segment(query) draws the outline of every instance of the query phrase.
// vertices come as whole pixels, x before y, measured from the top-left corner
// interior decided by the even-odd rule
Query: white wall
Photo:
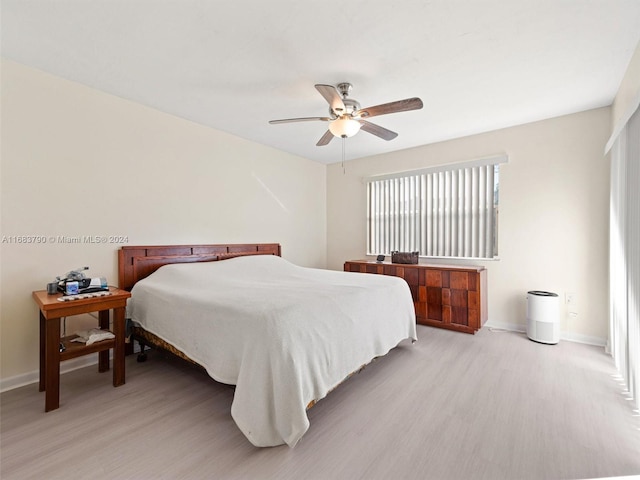
[[[346,174],[339,165],[330,165],[327,175],[327,191],[328,267],[342,270],[344,260],[366,258],[366,186],[362,177],[475,159],[505,152],[510,162],[500,168],[499,261],[469,262],[488,267],[489,322],[523,329],[526,323],[526,292],[530,290],[551,290],[563,296],[568,292],[577,293],[578,319],[569,318],[563,304],[561,328],[569,338],[603,343],[607,337],[608,192],[609,164],[603,153],[610,127],[610,108],[604,108],[393,153],[346,162]]]
[[[72,268],[88,265],[93,276],[106,276],[111,284],[117,284],[117,244],[65,244],[50,240],[45,244],[10,244],[11,237],[25,235],[58,236],[125,235],[130,245],[151,244],[281,242],[283,257],[303,266],[325,267],[326,263],[326,166],[183,120],[2,59],[1,174],[1,234],[6,239],[0,246],[1,263],[0,284],[1,380],[38,370],[38,312],[30,294]],[[74,317],[66,326],[70,333],[91,319]]]
[[[489,269],[489,317],[493,324],[525,325],[526,290],[537,289],[577,293],[579,318],[570,320],[563,311],[562,329],[575,339],[597,340],[607,337],[608,162],[602,154],[610,129],[611,109],[605,108],[403,151],[347,162],[345,175],[339,163],[327,167],[138,105],[3,59],[1,77],[1,236],[38,235],[47,236],[126,235],[130,245],[151,244],[255,242],[281,242],[284,257],[301,265],[341,269],[345,260],[365,257],[365,186],[361,177],[471,159],[506,152],[511,161],[501,168],[500,261],[482,262]],[[37,310],[30,293],[71,268],[88,264],[92,275],[105,275],[116,284],[118,245],[48,243],[44,245],[0,243],[0,380],[38,370]],[[86,322],[87,318],[69,321],[69,332]]]

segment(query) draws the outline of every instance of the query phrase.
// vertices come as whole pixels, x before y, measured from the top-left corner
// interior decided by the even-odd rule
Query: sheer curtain
[[[611,149],[610,227],[610,347],[616,366],[625,380],[629,393],[633,398],[636,408],[640,408],[640,110],[638,108],[621,131]]]

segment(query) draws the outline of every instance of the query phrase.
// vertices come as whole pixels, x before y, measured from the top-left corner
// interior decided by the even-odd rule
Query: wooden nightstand
[[[128,292],[110,286],[110,295],[66,301],[59,301],[63,294],[48,295],[45,290],[33,292],[33,297],[40,309],[40,364],[39,391],[46,391],[45,406],[46,412],[59,408],[59,396],[60,362],[92,353],[99,352],[99,372],[109,371],[109,349],[113,349],[113,386],[117,387],[125,383],[125,308],[127,299],[132,295]],[[109,310],[113,310],[113,331],[115,338],[94,343],[88,346],[71,340],[76,335],[60,338],[60,319],[64,317],[94,312],[98,312],[100,329],[109,329]],[[60,352],[60,342],[64,343],[65,350]]]

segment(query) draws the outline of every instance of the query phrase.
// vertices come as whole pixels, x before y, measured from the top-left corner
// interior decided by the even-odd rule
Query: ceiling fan
[[[350,137],[356,134],[360,129],[388,141],[398,137],[397,133],[365,120],[374,116],[421,109],[423,104],[420,98],[415,97],[361,109],[359,102],[354,99],[348,98],[353,86],[349,83],[341,83],[336,86],[330,85],[318,84],[314,86],[329,104],[329,117],[309,117],[273,120],[269,121],[270,124],[290,123],[294,122],[317,121],[330,122],[327,132],[320,139],[316,145],[321,146],[327,145],[334,136],[344,138]]]

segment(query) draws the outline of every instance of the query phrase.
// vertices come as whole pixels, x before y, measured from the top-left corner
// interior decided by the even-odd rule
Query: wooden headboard
[[[254,255],[274,255],[281,256],[281,249],[280,244],[219,244],[215,245],[198,245],[124,246],[118,251],[119,288],[130,291],[136,282],[146,277],[163,265],[175,263],[205,262],[222,260],[239,256]]]

